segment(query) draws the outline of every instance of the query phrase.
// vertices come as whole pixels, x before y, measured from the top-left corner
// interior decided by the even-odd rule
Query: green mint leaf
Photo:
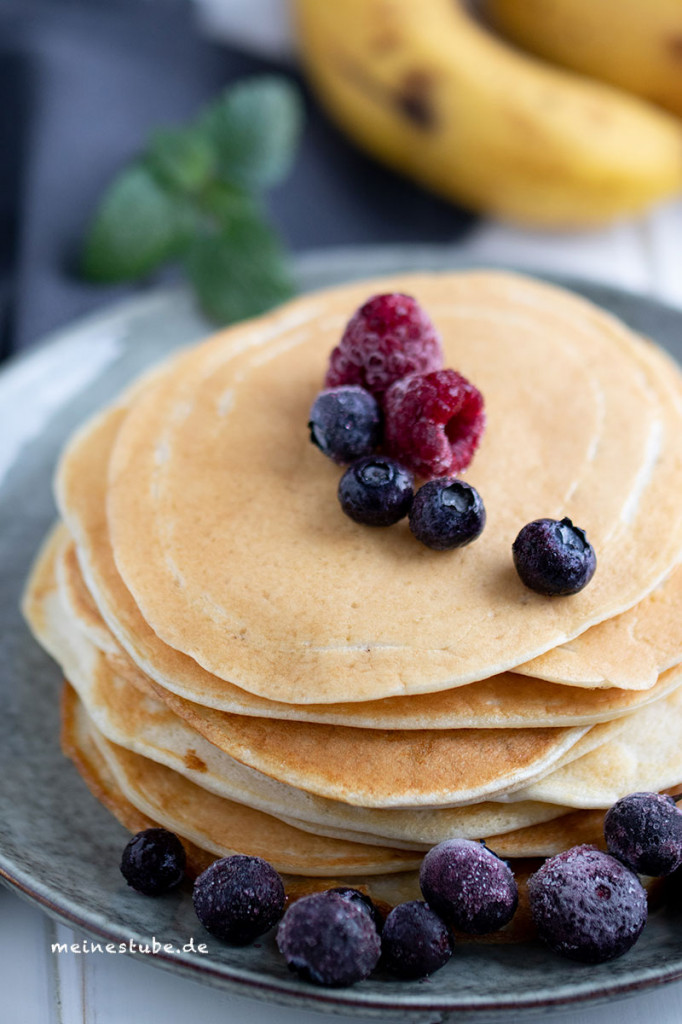
[[[229,228],[236,219],[242,221],[249,219],[262,221],[266,219],[261,202],[251,194],[242,188],[218,182],[213,182],[203,191],[199,204],[199,208],[213,226],[220,230]]]
[[[174,190],[191,194],[196,193],[206,186],[213,174],[215,157],[213,148],[205,134],[194,128],[174,128],[156,130],[145,152],[144,161],[146,165],[161,184]]]
[[[286,176],[292,165],[302,125],[302,103],[297,88],[285,79],[273,76],[262,76],[239,83],[228,88],[219,100],[212,104],[201,121],[201,126],[217,152],[217,175],[221,180],[259,190],[274,185]]]
[[[234,217],[230,225],[220,231],[205,234],[195,239],[186,256],[187,270],[205,313],[220,323],[230,323],[260,314],[291,297],[295,289],[288,268],[285,254],[278,239],[266,222],[251,213],[244,213]]]
[[[152,271],[172,256],[177,255],[190,230],[188,209],[165,191],[145,167],[135,164],[122,172],[107,190],[87,236],[83,253],[82,268],[86,277],[94,281],[113,282],[138,278]]]

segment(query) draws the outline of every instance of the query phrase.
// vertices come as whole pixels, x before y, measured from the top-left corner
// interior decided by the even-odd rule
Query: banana
[[[613,84],[643,97],[677,114],[682,116],[682,0],[484,0],[484,13],[507,37],[531,52],[574,70]]]
[[[521,54],[493,36],[473,18],[462,0],[294,0],[302,57],[314,88],[328,111],[356,142],[381,160],[442,195],[480,211],[528,225],[569,228],[596,225],[622,215],[634,213],[682,189],[682,126],[675,118],[613,88],[549,66]]]

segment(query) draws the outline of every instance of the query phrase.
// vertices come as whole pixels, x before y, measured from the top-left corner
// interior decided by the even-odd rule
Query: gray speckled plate
[[[60,754],[58,703],[61,680],[57,668],[30,637],[19,615],[18,601],[31,559],[55,512],[50,489],[51,474],[59,449],[71,430],[143,369],[176,346],[201,337],[208,329],[184,289],[149,293],[62,331],[26,356],[10,363],[0,376],[0,823],[0,876],[56,917],[75,923],[91,934],[115,942],[148,943],[152,936],[179,949],[193,936],[210,947],[208,956],[184,951],[150,958],[160,966],[258,998],[301,1007],[379,1019],[389,1016],[419,1022],[497,1020],[512,1012],[531,1016],[571,1002],[604,1000],[682,976],[682,911],[656,910],[634,950],[618,961],[597,967],[585,967],[554,957],[538,945],[459,948],[448,966],[426,982],[405,984],[378,977],[349,990],[326,991],[299,982],[288,973],[269,935],[256,947],[235,950],[207,937],[194,917],[188,888],[156,901],[139,897],[126,887],[117,868],[126,833],[88,793],[73,767]],[[349,279],[407,269],[441,269],[462,265],[455,249],[414,248],[367,249],[309,254],[298,262],[303,290]],[[682,314],[648,300],[593,284],[563,282],[608,308],[682,357]]]

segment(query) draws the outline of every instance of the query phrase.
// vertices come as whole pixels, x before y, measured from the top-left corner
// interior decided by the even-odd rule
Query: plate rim
[[[459,1002],[455,993],[450,1001],[406,990],[398,999],[363,992],[362,986],[341,990],[329,990],[283,980],[236,966],[177,953],[147,954],[150,964],[251,998],[324,1012],[383,1017],[387,1013],[409,1014],[408,1019],[431,1012],[456,1013],[459,1020],[479,1020],[524,1011],[585,1005],[631,994],[682,978],[682,958],[659,968],[633,968],[630,977],[607,984],[603,980],[592,985],[587,981],[577,990],[562,994],[514,992],[505,998],[491,997],[473,1004],[470,998]],[[570,274],[550,273],[527,266],[467,258],[458,246],[404,244],[400,246],[347,246],[302,252],[295,260],[299,278],[305,282],[343,267],[353,267],[353,277],[377,277],[403,272],[474,269],[499,269],[542,278],[591,297],[593,292],[613,295],[616,301],[624,298],[679,320],[682,328],[682,309],[626,287]],[[180,298],[192,304],[187,286],[180,284],[155,287],[108,304],[53,331],[26,350],[11,356],[0,368],[0,408],[4,394],[11,393],[13,378],[28,366],[40,362],[46,350],[56,350],[73,342],[74,336],[130,320]],[[0,841],[0,880],[55,919],[76,926],[92,936],[117,942],[123,938],[115,929],[108,931],[95,912],[76,914],[73,904],[60,903],[46,885],[42,887],[6,855]],[[327,286],[321,281],[305,291]],[[125,939],[137,938],[126,932]],[[0,480],[0,498],[4,486]],[[350,279],[345,274],[338,281]],[[207,323],[206,330],[216,329]]]

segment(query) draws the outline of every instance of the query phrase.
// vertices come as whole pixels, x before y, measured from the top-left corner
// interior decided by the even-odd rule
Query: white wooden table
[[[221,1024],[247,1021],[251,1024],[317,1024],[326,1021],[350,1022],[351,1018],[324,1016],[242,999],[159,970],[136,956],[51,954],[52,942],[74,943],[83,938],[64,925],[54,923],[40,911],[0,885],[0,1024],[170,1024]],[[663,208],[641,222],[617,226],[605,232],[567,236],[529,234],[492,224],[483,225],[462,248],[478,261],[512,263],[537,269],[555,270],[612,283],[682,306],[682,201]],[[603,1006],[570,1011],[557,1019],[567,1024],[679,1024],[682,1020],[682,982]],[[523,1017],[514,1017],[509,1024],[524,1024]]]

